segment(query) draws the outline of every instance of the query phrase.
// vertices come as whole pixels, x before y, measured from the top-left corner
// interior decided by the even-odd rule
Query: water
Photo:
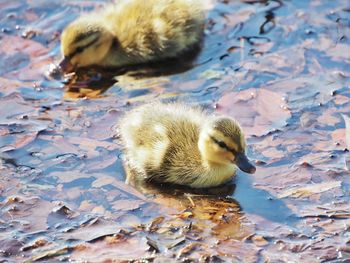
[[[132,73],[105,71],[96,68],[81,72],[71,80],[65,80],[60,76],[52,77],[47,73],[60,58],[60,34],[65,26],[82,13],[101,7],[107,1],[17,1],[0,2],[0,136],[0,197],[1,203],[0,222],[3,232],[0,244],[3,251],[0,255],[4,260],[20,261],[26,258],[54,261],[107,259],[116,258],[128,260],[156,257],[148,250],[156,250],[160,259],[195,260],[216,257],[226,261],[290,261],[321,262],[329,260],[345,260],[349,255],[345,247],[348,241],[349,209],[349,146],[345,139],[345,124],[341,114],[350,115],[349,79],[349,9],[347,1],[218,1],[208,15],[203,46],[195,60],[181,59],[170,63],[133,69]],[[249,175],[239,171],[234,179],[226,185],[211,189],[197,190],[174,186],[140,185],[134,188],[125,184],[122,149],[115,126],[122,114],[137,105],[160,99],[166,101],[182,101],[194,105],[202,105],[211,112],[223,112],[238,119],[247,133],[248,156],[257,163],[257,174]]]

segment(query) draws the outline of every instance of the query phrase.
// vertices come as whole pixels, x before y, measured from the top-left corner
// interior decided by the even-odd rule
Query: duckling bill
[[[63,72],[72,72],[81,67],[93,66],[110,67],[123,67],[159,61],[177,57],[194,48],[199,46],[203,35],[204,21],[203,1],[197,0],[122,0],[115,4],[108,6],[102,11],[84,15],[74,21],[65,28],[61,37],[61,51],[63,59],[60,65]]]
[[[166,104],[156,103],[139,107],[126,114],[120,122],[120,133],[125,149],[126,158],[130,169],[138,176],[148,181],[164,183],[170,183],[189,186],[195,188],[202,188],[218,186],[228,181],[235,175],[236,167],[247,173],[254,173],[256,169],[248,159],[245,153],[246,145],[244,134],[239,124],[232,118],[225,116],[210,115],[199,109],[180,104]]]

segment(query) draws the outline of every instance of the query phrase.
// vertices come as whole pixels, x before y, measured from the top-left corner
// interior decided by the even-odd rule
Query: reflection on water
[[[282,200],[274,198],[266,191],[252,187],[252,180],[250,176],[246,174],[238,173],[234,179],[228,183],[217,187],[202,189],[195,189],[183,186],[167,184],[161,184],[149,183],[136,179],[134,175],[129,183],[141,192],[156,202],[163,205],[173,207],[191,214],[194,218],[210,220],[215,226],[212,232],[219,236],[228,236],[239,239],[247,236],[250,230],[246,227],[245,222],[247,222],[247,214],[255,214],[269,221],[292,226],[296,223],[297,218]]]
[[[220,237],[229,237],[237,239],[241,239],[252,233],[251,229],[244,224],[244,215],[238,202],[232,198],[226,198],[234,192],[236,186],[233,182],[217,187],[205,189],[194,189],[182,186],[166,184],[160,184],[148,183],[140,181],[136,182],[134,181],[130,183],[136,188],[158,204],[176,209],[179,217],[184,218],[193,218],[197,221],[196,226],[205,229],[211,229],[212,233]]]
[[[167,184],[153,183],[145,182],[141,180],[133,180],[130,184],[143,193],[151,196],[159,194],[167,195],[175,197],[181,197],[186,193],[195,196],[205,196],[210,197],[225,198],[232,195],[234,193],[236,186],[232,181],[228,183],[217,187],[205,188],[202,189],[200,188],[197,189],[179,185]]]
[[[86,98],[97,98],[118,82],[118,77],[126,76],[131,77],[130,80],[142,79],[172,75],[182,73],[188,70],[194,66],[193,63],[194,60],[200,52],[200,47],[195,47],[194,49],[184,54],[178,58],[173,58],[158,62],[154,62],[140,65],[131,66],[120,68],[107,68],[93,67],[77,69],[75,73],[69,75],[63,82],[65,86],[65,92],[64,97],[67,99]],[[63,78],[63,76],[59,69],[55,67],[49,73],[50,77],[57,79]]]
[[[268,220],[279,223],[288,224],[292,224],[296,222],[297,218],[294,214],[286,205],[281,199],[277,199],[272,196],[267,191],[259,189],[253,187],[252,182],[251,176],[246,174],[238,173],[235,180],[238,186],[235,190],[232,196],[241,206],[243,211],[250,214],[255,214],[260,216]]]

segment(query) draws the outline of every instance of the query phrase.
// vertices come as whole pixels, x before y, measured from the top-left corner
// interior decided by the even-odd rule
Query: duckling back
[[[116,45],[118,48],[112,49],[106,58],[105,65],[122,66],[161,60],[176,57],[192,49],[199,47],[203,35],[204,23],[204,11],[200,0],[195,0],[126,0],[120,2],[114,6],[105,10],[104,17],[106,27],[112,32],[116,39]]]
[[[201,160],[197,145],[200,127],[203,117],[203,113],[199,110],[194,109],[181,105],[164,105],[155,103],[141,107],[127,114],[120,122],[120,133],[125,146],[128,163],[131,168],[139,174],[144,175],[146,180],[154,181],[190,184],[193,180],[193,175],[200,167]]]

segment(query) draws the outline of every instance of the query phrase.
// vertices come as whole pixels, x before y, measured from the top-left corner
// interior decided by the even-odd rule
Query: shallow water
[[[149,261],[164,260],[263,262],[345,262],[350,257],[349,246],[350,208],[349,143],[346,139],[350,126],[344,122],[350,111],[349,31],[350,21],[348,1],[218,1],[208,15],[203,47],[190,69],[179,61],[173,61],[165,73],[144,77],[119,74],[113,82],[114,73],[92,69],[67,82],[50,77],[48,73],[53,63],[59,60],[59,37],[63,28],[81,13],[100,8],[106,1],[16,1],[0,2],[0,161],[0,229],[1,261],[39,260],[56,261],[96,261],[145,259]],[[123,154],[114,126],[122,114],[137,105],[160,99],[166,101],[182,101],[237,118],[246,132],[249,146],[247,155],[257,163],[257,174],[249,175],[239,172],[230,184],[212,189],[194,190],[172,186],[142,185],[136,188],[124,184]],[[136,74],[146,69],[136,69]]]

